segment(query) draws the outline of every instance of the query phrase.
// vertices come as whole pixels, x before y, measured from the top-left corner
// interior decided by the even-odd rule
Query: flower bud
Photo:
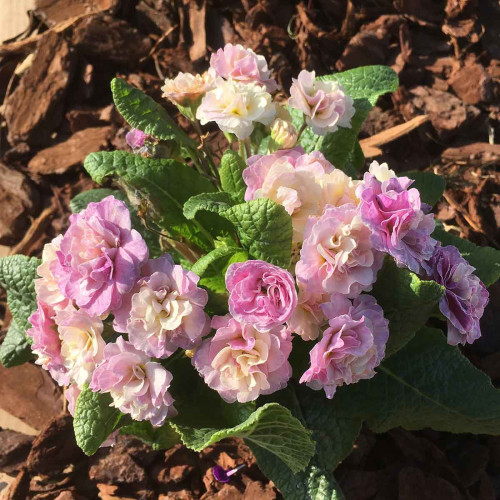
[[[271,125],[271,138],[278,144],[280,148],[287,149],[292,148],[296,144],[298,137],[297,131],[296,130],[292,123],[281,118],[276,118]]]

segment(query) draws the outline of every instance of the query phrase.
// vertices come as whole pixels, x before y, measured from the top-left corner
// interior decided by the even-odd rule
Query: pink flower
[[[377,164],[370,167],[370,173],[365,173],[364,182],[358,188],[357,192],[361,200],[360,206],[363,221],[372,231],[372,240],[374,247],[378,250],[389,253],[400,267],[404,266],[416,273],[420,273],[427,269],[425,261],[431,258],[437,241],[430,237],[435,227],[434,215],[423,213],[419,190],[409,187],[414,181],[406,177],[399,178],[386,175],[382,182],[371,172],[383,167]]]
[[[38,300],[38,305],[37,309],[29,318],[32,328],[28,329],[26,333],[33,341],[31,348],[34,353],[37,357],[36,364],[41,365],[43,369],[47,370],[55,381],[60,385],[67,385],[70,379],[68,372],[61,354],[61,343],[54,318],[55,312],[53,308]]]
[[[154,362],[142,352],[134,348],[132,344],[119,337],[115,343],[107,344],[104,351],[104,362],[95,370],[90,387],[93,391],[99,391],[110,394],[113,400],[113,406],[119,409],[124,413],[130,414],[135,421],[148,420],[155,426],[161,426],[167,418],[174,417],[177,413],[173,405],[174,401],[168,391],[173,376],[161,364]]]
[[[329,132],[335,132],[339,126],[349,128],[351,128],[351,120],[355,113],[355,109],[353,105],[353,101],[345,92],[342,86],[332,80],[329,81],[317,80],[314,71],[310,72],[302,69],[297,79],[292,79],[293,83],[290,90],[290,96],[289,103],[290,107],[297,109],[303,112],[306,118],[306,122],[317,135],[324,135]]]
[[[228,79],[230,78],[244,83],[253,82],[261,84],[265,86],[268,92],[273,92],[279,88],[275,80],[270,78],[270,72],[265,57],[257,54],[251,49],[246,49],[240,44],[234,45],[227,43],[224,48],[219,50],[211,55],[210,63],[210,67],[214,69],[219,76]]]
[[[138,149],[142,147],[148,135],[138,129],[133,128],[125,135],[126,141],[130,148],[134,149]]]
[[[375,373],[374,369],[379,365],[385,354],[385,346],[389,337],[388,322],[384,317],[382,309],[371,295],[361,295],[355,299],[353,303],[347,298],[340,296],[333,296],[330,303],[323,305],[323,311],[329,319],[329,327],[325,331],[322,338],[313,348],[310,353],[311,366],[300,379],[300,383],[306,383],[310,387],[316,390],[324,389],[327,397],[331,399],[334,395],[337,387],[373,377]]]
[[[102,320],[98,317],[93,317],[83,310],[77,310],[71,305],[65,309],[58,311],[55,317],[55,321],[58,326],[59,337],[61,342],[61,357],[71,380],[75,382],[80,388],[86,383],[90,382],[93,373],[97,365],[102,362],[105,343],[102,337],[103,325]]]
[[[192,363],[204,378],[207,385],[218,392],[224,400],[230,403],[237,401],[242,403],[252,401],[262,394],[270,394],[285,387],[292,373],[288,358],[292,348],[290,332],[283,326],[276,326],[265,332],[258,331],[252,325],[241,323],[229,315],[223,317],[215,316],[212,321],[212,328],[216,329],[215,337],[204,340],[194,357]]]
[[[489,300],[489,293],[478,277],[473,274],[475,269],[462,257],[458,249],[453,246],[447,246],[441,247],[439,244],[436,248],[433,256],[429,263],[430,270],[429,277],[447,289],[439,304],[440,310],[447,319],[448,329],[448,343],[452,345],[472,343],[481,336],[480,325],[480,319]]]
[[[85,210],[70,217],[70,225],[60,244],[60,249],[57,253],[58,261],[53,273],[59,282],[59,288],[64,296],[75,301],[78,306],[92,315],[99,316],[116,310],[121,304],[123,295],[130,291],[139,276],[141,265],[147,260],[148,252],[146,244],[138,232],[131,228],[130,215],[125,203],[110,196],[97,203],[90,203]]]
[[[319,219],[310,218],[305,231],[305,239],[300,253],[301,257],[296,266],[296,273],[297,281],[310,293],[320,295],[324,293],[338,293],[351,297],[356,297],[361,291],[370,291],[383,262],[383,254],[373,248],[370,238],[370,230],[363,224],[359,212],[353,204],[347,204],[339,207],[328,207]]]
[[[304,341],[315,340],[320,336],[320,328],[325,321],[325,317],[321,308],[322,297],[313,297],[305,291],[300,290],[298,296],[298,303],[290,318],[286,323],[291,332],[300,336]]]
[[[35,289],[38,300],[56,309],[61,309],[70,304],[70,300],[65,297],[60,291],[58,285],[58,280],[54,277],[54,272],[58,262],[57,253],[60,249],[60,246],[63,236],[59,235],[44,246],[42,256],[42,262],[36,271],[41,278],[35,279]]]
[[[334,167],[325,159],[322,153],[316,151],[310,154],[305,154],[302,148],[295,148],[288,150],[282,150],[266,156],[256,155],[248,159],[248,166],[243,172],[243,178],[248,187],[245,194],[245,200],[268,198],[283,206],[291,216],[294,233],[293,242],[302,242],[304,229],[309,216],[321,214],[323,207],[321,203],[323,190],[320,181],[322,177],[334,171]]]
[[[251,260],[241,263],[232,263],[226,271],[226,286],[229,293],[229,310],[233,317],[240,322],[250,324],[260,331],[268,330],[287,321],[290,317],[297,304],[297,296],[294,279],[289,272],[279,267],[260,260]]]
[[[192,349],[201,341],[201,337],[210,332],[210,320],[204,309],[208,299],[208,293],[197,286],[199,279],[197,275],[175,264],[168,253],[159,258],[149,261],[142,269],[143,274],[130,294],[124,300],[121,308],[115,314],[115,328],[119,331],[128,333],[130,342],[138,349],[153,357],[160,358],[168,357],[179,348]]]
[[[81,390],[77,384],[73,383],[66,388],[64,392],[67,402],[67,409],[70,415],[74,417],[75,413],[76,406],[77,400],[81,392]]]

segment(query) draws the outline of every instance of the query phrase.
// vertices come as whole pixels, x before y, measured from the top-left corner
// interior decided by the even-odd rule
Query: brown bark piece
[[[112,138],[114,128],[107,126],[89,128],[76,132],[67,140],[56,145],[42,150],[34,156],[28,164],[28,168],[31,173],[40,175],[61,174],[76,166],[81,165],[88,154],[105,149],[108,145],[108,141]]]
[[[27,178],[23,173],[11,169],[0,163],[0,206],[3,208],[0,211],[0,244],[5,245],[11,245],[15,243],[29,224],[29,215],[35,213],[38,207],[38,195]]]
[[[72,77],[74,64],[74,52],[62,36],[55,33],[49,33],[38,46],[32,64],[23,75],[18,86],[5,102],[5,110],[4,115],[9,129],[8,138],[9,142],[14,145],[21,142],[26,142],[32,145],[44,145],[49,139],[53,131],[61,122],[63,115],[63,107],[67,89]]]
[[[189,3],[189,25],[192,33],[193,43],[189,50],[189,54],[192,61],[196,61],[205,56],[207,48],[206,41],[206,36],[205,21],[206,9],[205,0],[191,0]]]
[[[125,21],[106,14],[100,14],[84,18],[76,23],[73,35],[73,42],[81,53],[100,62],[109,61],[130,68],[135,67],[143,57],[149,53],[152,45],[150,40]]]
[[[112,9],[118,5],[119,0],[91,0],[93,1],[71,0],[58,1],[50,0],[36,0],[34,12],[43,17],[45,22],[50,26],[54,25],[70,18],[80,16],[91,13]]]
[[[465,66],[454,73],[450,78],[448,82],[459,98],[468,104],[477,104],[481,102],[490,102],[493,98],[494,85],[490,76],[482,65],[474,62]]]
[[[73,420],[71,416],[67,415],[63,415],[53,419],[34,440],[33,445],[27,460],[27,467],[30,472],[38,474],[48,474],[52,472],[62,472],[68,465],[78,463],[86,457],[76,443],[73,427]]]

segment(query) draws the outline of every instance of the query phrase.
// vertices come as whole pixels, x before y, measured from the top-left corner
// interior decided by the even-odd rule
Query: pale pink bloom
[[[245,139],[253,133],[255,123],[269,125],[277,113],[270,94],[261,86],[255,83],[241,83],[234,80],[217,82],[216,87],[204,96],[201,103],[196,112],[196,117],[202,125],[214,121],[223,132],[235,134],[238,139]]]
[[[345,92],[342,86],[333,80],[327,81],[316,79],[314,71],[310,72],[302,69],[297,79],[292,79],[293,83],[290,90],[290,96],[289,103],[290,107],[297,109],[303,112],[306,118],[306,122],[316,134],[321,135],[331,132],[335,132],[339,126],[342,127],[351,128],[351,120],[355,113],[353,101]]]
[[[324,331],[322,339],[314,346],[310,353],[311,366],[301,377],[300,382],[316,390],[324,389],[327,397],[331,399],[335,394],[337,387],[358,382],[359,380],[372,378],[375,374],[375,368],[379,365],[385,354],[385,347],[389,336],[388,321],[384,318],[382,309],[371,295],[361,295],[352,301],[342,296],[332,296],[331,302],[323,305],[323,311],[329,319],[329,327]]]
[[[70,225],[60,244],[60,249],[57,253],[58,262],[53,271],[63,295],[68,298],[74,300],[79,307],[85,310],[91,315],[104,315],[117,309],[121,304],[123,295],[130,291],[139,276],[141,265],[147,260],[148,252],[146,244],[139,233],[131,227],[130,214],[124,202],[117,200],[111,195],[96,203],[90,203],[84,211],[70,216]]]
[[[270,72],[265,57],[257,54],[252,49],[246,49],[240,44],[235,45],[228,43],[224,48],[219,50],[211,55],[210,65],[220,77],[236,80],[245,83],[254,82],[265,86],[268,92],[272,92],[278,89],[278,85],[274,79],[270,78]]]
[[[42,254],[42,262],[36,271],[41,278],[35,279],[35,289],[38,300],[56,309],[63,308],[70,304],[70,300],[65,297],[59,290],[58,281],[53,274],[58,262],[57,253],[60,249],[60,245],[64,235],[59,235],[44,246]]]
[[[86,383],[90,382],[93,372],[96,367],[103,359],[103,354],[105,343],[102,337],[103,325],[102,320],[98,317],[92,317],[83,310],[77,310],[71,305],[65,309],[57,312],[55,318],[56,324],[58,325],[59,337],[61,341],[61,357],[70,377],[80,388]]]
[[[210,317],[203,311],[208,299],[208,293],[197,286],[199,279],[197,275],[175,264],[168,253],[156,259],[150,260],[142,269],[142,276],[134,288],[115,315],[115,330],[122,332],[127,332],[131,343],[138,349],[153,357],[160,358],[168,357],[179,348],[192,350],[210,330]]]
[[[163,92],[163,96],[176,105],[187,106],[191,104],[199,103],[200,100],[207,92],[215,87],[217,80],[215,72],[212,69],[202,74],[192,74],[179,72],[175,78],[171,79],[166,79],[164,85],[161,89]]]
[[[297,304],[297,294],[295,288],[295,281],[288,271],[264,261],[258,260],[250,260],[245,262],[234,263],[229,266],[226,273],[226,286],[229,293],[229,310],[233,317],[240,322],[250,324],[258,330],[264,331],[286,322],[290,317]]]
[[[292,373],[288,358],[292,348],[291,333],[283,326],[276,326],[266,332],[260,332],[251,325],[242,323],[228,315],[224,317],[215,316],[212,321],[212,328],[216,329],[215,337],[204,340],[194,357],[192,363],[204,378],[207,385],[218,392],[224,400],[230,403],[237,401],[243,403],[255,400],[260,394],[270,394],[285,387]]]
[[[327,207],[320,219],[310,218],[305,231],[305,237],[301,252],[301,257],[297,264],[295,269],[297,280],[309,293],[319,294],[328,293],[338,293],[351,297],[355,297],[363,291],[369,291],[376,279],[377,272],[381,268],[383,261],[383,254],[374,249],[371,243],[371,231],[363,224],[359,212],[354,205],[343,205],[339,207]]]
[[[55,312],[52,307],[38,300],[37,309],[28,319],[32,326],[26,333],[33,341],[31,348],[34,354],[37,356],[36,363],[49,372],[52,377],[59,385],[67,385],[70,380],[67,369],[61,354],[61,343],[54,318]]]
[[[139,421],[148,420],[155,426],[162,426],[166,418],[170,418],[178,414],[173,405],[174,401],[168,391],[173,376],[159,363],[153,361],[144,353],[138,350],[130,343],[119,337],[115,343],[107,344],[104,351],[104,362],[96,368],[90,386],[92,390],[110,394],[113,400],[112,405],[124,413],[130,414],[133,419]]]
[[[77,384],[73,383],[65,388],[64,394],[67,401],[67,409],[70,415],[74,417],[75,413],[76,406],[77,400],[81,392],[81,390]]]
[[[298,299],[298,303],[290,318],[286,323],[290,331],[300,336],[304,341],[315,340],[320,336],[321,326],[325,323],[326,319],[321,308],[321,304],[325,299],[321,296],[313,296],[303,290],[299,290]]]
[[[304,155],[302,147],[288,150],[281,150],[266,156],[256,155],[248,158],[248,166],[243,172],[243,178],[248,187],[245,194],[245,200],[264,198],[270,199],[283,206],[292,217],[293,235],[293,242],[301,242],[308,217],[322,214],[322,205],[323,189],[320,183],[320,179],[327,174],[334,172],[334,168],[319,151]]]
[[[320,200],[321,212],[317,215],[321,215],[322,212],[328,205],[337,207],[347,204],[352,204],[356,205],[359,203],[359,199],[356,194],[356,189],[362,181],[354,180],[339,169],[336,169],[331,172],[323,175],[318,178],[318,182],[321,188],[321,202]]]

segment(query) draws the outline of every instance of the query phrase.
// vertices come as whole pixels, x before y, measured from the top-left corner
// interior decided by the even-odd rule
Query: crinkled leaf
[[[7,367],[18,365],[23,363],[31,357],[30,345],[31,341],[24,333],[31,327],[28,318],[36,309],[36,295],[34,285],[34,280],[37,276],[37,269],[41,262],[39,259],[22,255],[16,255],[0,258],[0,285],[7,291],[7,303],[12,315],[12,323],[5,339],[0,349],[0,362]]]
[[[122,415],[118,409],[110,406],[112,400],[110,395],[92,391],[86,385],[82,390],[77,400],[74,418],[74,430],[77,444],[86,455],[92,455],[98,450],[101,445],[117,427]]]
[[[432,206],[434,206],[441,197],[445,188],[445,182],[444,178],[431,172],[413,171],[410,171],[399,174],[401,176],[407,176],[415,181],[411,187],[417,188],[420,193],[422,201]]]
[[[212,193],[203,193],[193,196],[186,201],[183,208],[183,213],[187,219],[194,219],[198,211],[206,211],[220,214],[224,212],[233,205],[229,194],[225,192],[214,192]]]
[[[206,250],[212,249],[212,236],[199,222],[187,220],[183,214],[183,205],[192,195],[213,191],[212,184],[191,168],[174,160],[168,159],[152,159],[122,151],[93,153],[86,158],[84,165],[93,180],[100,184],[113,177],[125,188],[129,199],[136,207],[146,201],[148,210],[146,218],[153,221],[161,228],[168,231],[173,237],[184,237]]]
[[[179,435],[173,429],[168,422],[160,427],[156,428],[148,421],[134,421],[130,424],[120,428],[120,434],[131,435],[137,437],[149,445],[155,450],[169,449],[177,444],[181,442]]]
[[[223,275],[230,259],[233,255],[242,251],[240,247],[221,246],[216,248],[199,259],[193,266],[191,270],[200,277],[208,276]]]
[[[174,423],[174,427],[181,436],[182,441],[189,447],[196,451],[200,451],[209,445],[228,437],[239,437],[250,443],[254,443],[279,457],[294,473],[304,470],[313,454],[315,446],[308,431],[302,425],[299,420],[292,416],[288,409],[276,403],[269,403],[254,411],[245,421],[231,428],[221,429],[188,427]]]
[[[500,251],[488,246],[480,247],[469,241],[461,238],[446,231],[438,224],[432,236],[444,245],[452,245],[457,247],[463,257],[476,269],[475,273],[487,287],[495,283],[500,277]]]
[[[387,93],[391,93],[397,90],[399,83],[398,77],[396,72],[388,66],[378,65],[360,67],[342,72],[319,77],[323,80],[334,80],[341,84],[348,95],[355,99],[367,99],[372,106],[375,106],[379,96]]]
[[[136,210],[132,206],[124,192],[116,189],[98,188],[78,193],[70,202],[70,207],[73,213],[78,213],[85,209],[89,203],[100,201],[108,196],[113,196],[117,199],[123,201],[127,204],[131,215],[132,227],[138,231],[142,235],[148,246],[150,258],[154,258],[160,256],[163,252],[159,240],[158,235],[146,228],[137,214]]]
[[[458,348],[447,344],[446,338],[440,330],[425,328],[418,332],[414,339],[377,369],[378,373],[374,378],[345,388],[339,402],[348,406],[355,403],[360,414],[364,415],[369,426],[376,432],[384,432],[392,428],[400,426],[409,430],[417,430],[430,427],[436,430],[457,433],[467,433],[500,435],[500,391],[493,386],[488,376],[473,366]]]
[[[248,443],[255,456],[259,467],[265,475],[273,481],[276,486],[281,492],[286,500],[346,500],[340,488],[336,482],[333,474],[333,470],[326,470],[316,464],[317,458],[314,456],[304,472],[295,473],[273,454],[253,443]]]
[[[192,148],[196,148],[195,142],[187,136],[187,134],[180,129],[162,106],[140,90],[129,84],[125,80],[118,78],[114,78],[111,83],[111,88],[115,105],[120,113],[131,126],[140,130],[147,134],[162,140],[172,141],[178,144]]]
[[[329,500],[342,498],[341,492],[333,476],[333,469],[351,452],[355,440],[359,433],[361,426],[361,417],[352,418],[335,399],[329,401],[325,396],[323,391],[313,391],[306,387],[295,384],[290,384],[287,388],[263,399],[275,400],[290,409],[293,415],[301,421],[307,429],[312,430],[312,437],[316,444],[316,453],[305,471],[295,475],[282,461],[250,443],[251,447],[255,454],[259,465],[266,475],[272,479],[287,499],[304,499]]]
[[[226,192],[230,194],[235,203],[243,203],[246,189],[246,185],[243,180],[242,173],[246,166],[245,162],[238,153],[232,150],[228,150],[222,155],[219,172],[222,188]]]
[[[282,206],[268,199],[258,199],[231,207],[222,214],[235,225],[242,245],[254,258],[263,260],[284,268],[288,268],[291,256],[292,236],[292,226],[291,217]]]
[[[421,280],[414,274],[405,269],[398,268],[391,259],[386,259],[383,267],[379,273],[372,292],[380,306],[383,308],[385,317],[389,320],[390,337],[386,347],[386,356],[389,356],[404,346],[426,322],[438,303],[444,292],[444,288],[433,281],[427,281]]]
[[[0,346],[0,362],[7,368],[20,365],[32,359],[32,353],[30,345],[30,339],[26,335],[17,322],[13,320],[1,345]]]

